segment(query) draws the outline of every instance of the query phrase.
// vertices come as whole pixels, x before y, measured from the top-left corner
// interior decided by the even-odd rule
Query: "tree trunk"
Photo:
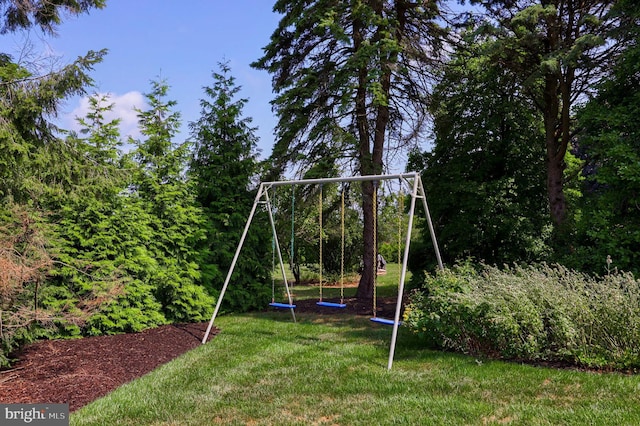
[[[565,64],[565,66],[559,66],[559,70],[555,72],[548,72],[545,76],[543,99],[543,110],[545,133],[547,176],[547,185],[549,208],[550,215],[556,231],[561,233],[568,216],[567,202],[564,192],[564,184],[565,156],[568,149],[571,136],[571,92],[575,77],[575,67]],[[547,24],[548,30],[546,39],[548,55],[557,51],[563,45],[572,46],[575,42],[574,28],[576,24],[573,3],[568,3],[566,15],[567,23],[563,24],[561,16],[555,15],[549,18]],[[566,26],[564,33],[561,29]]]
[[[557,231],[562,229],[565,224],[568,215],[566,198],[564,192],[564,171],[566,167],[565,158],[571,136],[571,125],[570,108],[571,104],[570,93],[574,70],[569,68],[563,75],[547,75],[545,79],[544,103],[544,116],[547,174],[547,186],[550,216]]]
[[[367,112],[366,100],[368,68],[364,66],[359,69],[358,91],[356,97],[356,104],[357,124],[359,140],[359,151],[360,171],[362,175],[374,175],[381,174],[383,170],[383,155],[386,130],[389,120],[389,109],[387,101],[377,104],[373,137],[373,149],[371,149],[370,142],[371,138]],[[356,296],[360,300],[372,300],[377,269],[375,236],[377,230],[374,224],[374,219],[377,214],[377,205],[374,205],[373,199],[374,191],[377,191],[378,182],[363,182],[363,198],[362,202],[363,214],[363,240],[364,244],[363,257],[363,269]],[[391,83],[391,64],[397,62],[397,53],[387,58],[380,58],[380,67],[383,72],[380,77],[381,91],[388,102]],[[357,21],[354,25],[354,47],[357,51],[362,41],[362,33]],[[375,2],[375,13],[383,17],[383,2]],[[374,37],[374,42],[379,43],[383,36],[383,29],[379,28]],[[396,37],[400,38],[399,32]]]
[[[547,185],[549,208],[550,214],[554,224],[558,226],[562,224],[566,216],[566,201],[564,195],[563,185],[564,161],[564,152],[560,149],[560,135],[561,131],[558,121],[559,116],[560,102],[557,94],[558,90],[558,82],[555,75],[547,75],[545,80],[544,103],[544,120],[545,132]]]
[[[363,233],[363,258],[362,262],[363,268],[360,280],[356,294],[356,298],[360,300],[371,300],[373,296],[374,279],[373,274],[373,241],[372,182],[362,182]],[[370,146],[369,139],[369,126],[367,112],[367,86],[368,68],[365,64],[358,69],[358,85],[355,102],[355,107],[358,142],[358,156],[361,175],[372,175]],[[356,53],[361,47],[363,42],[363,23],[358,19],[354,19],[353,30],[354,49]]]
[[[564,195],[563,175],[565,166],[563,160],[558,161],[557,155],[556,157],[548,158],[547,165],[547,186],[549,205],[551,217],[556,228],[560,227],[564,224],[567,214],[566,199]]]
[[[363,183],[362,188],[363,196],[362,200],[363,216],[363,241],[364,245],[363,254],[363,268],[358,288],[356,294],[356,298],[360,300],[367,301],[372,301],[375,278],[374,230],[374,217],[375,213],[373,203],[373,197],[374,183],[370,181]]]

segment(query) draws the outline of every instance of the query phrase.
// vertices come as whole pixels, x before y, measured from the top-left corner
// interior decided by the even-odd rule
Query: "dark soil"
[[[18,361],[11,369],[0,371],[0,403],[68,403],[72,412],[122,385],[151,371],[163,364],[200,345],[208,323],[193,323],[191,324],[167,325],[137,333],[92,337],[70,340],[41,341],[26,347],[17,356]],[[372,307],[348,298],[346,309],[323,308],[316,305],[316,300],[296,301],[296,312],[306,312],[324,315],[371,315]],[[392,319],[396,308],[395,299],[378,299],[378,316]],[[214,328],[209,339],[219,332]]]

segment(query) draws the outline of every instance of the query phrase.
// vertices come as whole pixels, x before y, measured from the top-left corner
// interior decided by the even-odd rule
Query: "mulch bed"
[[[159,366],[200,345],[208,323],[188,324],[166,325],[136,333],[92,337],[70,340],[41,341],[27,346],[17,356],[19,361],[8,370],[0,371],[0,403],[68,403],[72,412],[94,400],[105,395],[118,387],[153,370]],[[219,331],[214,329],[209,339]]]
[[[122,385],[145,374],[200,345],[208,324],[206,322],[162,326],[137,333],[93,337],[71,340],[42,341],[27,346],[17,355],[18,361],[11,369],[0,371],[0,403],[68,403],[72,412]],[[296,312],[306,312],[324,315],[371,315],[371,306],[359,303],[354,299],[347,299],[348,308],[336,309],[318,307],[315,300],[296,301]],[[391,298],[378,299],[378,316],[392,318],[396,308],[395,300]],[[214,328],[211,333],[209,339],[220,331]]]

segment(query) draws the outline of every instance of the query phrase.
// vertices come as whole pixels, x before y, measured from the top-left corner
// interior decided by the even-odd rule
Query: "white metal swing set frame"
[[[428,207],[425,190],[418,172],[397,174],[356,176],[350,177],[261,182],[241,237],[219,296],[212,316],[210,320],[202,342],[206,343],[218,313],[251,224],[256,212],[258,205],[264,205],[267,212],[273,235],[277,255],[289,304],[281,304],[281,307],[289,308],[295,322],[294,305],[286,275],[282,254],[276,231],[269,191],[274,188],[282,186],[311,185],[319,185],[335,183],[395,180],[399,180],[401,185],[409,190],[411,197],[404,251],[398,289],[398,295],[394,320],[385,321],[393,326],[387,368],[391,370],[393,362],[400,318],[409,251],[412,231],[416,200],[421,198],[439,269],[444,269],[440,254],[438,245]]]

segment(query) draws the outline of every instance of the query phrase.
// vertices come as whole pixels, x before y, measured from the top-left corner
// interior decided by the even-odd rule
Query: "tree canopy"
[[[609,31],[619,22],[608,13],[616,0],[553,0],[549,1],[531,0],[476,0],[471,3],[479,6],[489,19],[486,27],[496,38],[493,56],[494,61],[511,70],[519,79],[522,94],[530,99],[542,114],[545,135],[544,144],[546,152],[546,178],[549,212],[557,231],[563,235],[568,215],[568,208],[564,188],[567,177],[565,157],[576,132],[573,109],[577,101],[591,90],[602,75],[602,71],[618,50],[617,45],[609,42]]]
[[[307,168],[312,164],[322,162],[340,166],[362,175],[382,174],[385,169],[384,152],[395,147],[403,147],[415,141],[424,129],[426,118],[427,74],[432,65],[441,32],[434,20],[438,13],[438,2],[384,1],[359,0],[350,2],[328,1],[276,1],[274,11],[283,14],[278,27],[274,32],[262,58],[254,63],[255,67],[269,71],[273,76],[273,88],[276,96],[272,103],[279,120],[276,129],[276,140],[270,160],[277,176],[291,163]],[[374,183],[364,182],[362,188],[364,270],[358,291],[358,298],[371,298],[373,293],[374,232],[373,221],[377,206],[373,206]]]
[[[10,32],[14,32],[21,29],[28,29],[32,27],[36,27],[46,33],[54,34],[57,26],[61,24],[63,14],[76,15],[89,12],[92,8],[105,8],[106,0],[0,0],[0,14],[3,18],[0,28],[0,32],[4,34]]]
[[[460,40],[461,46],[448,63],[433,92],[430,108],[434,118],[435,147],[422,158],[414,159],[423,163],[417,167],[425,168],[424,182],[429,191],[429,200],[445,260],[450,262],[468,256],[474,256],[487,262],[506,263],[518,260],[539,259],[541,248],[545,246],[545,229],[549,223],[545,210],[544,163],[544,137],[541,116],[531,101],[519,95],[518,75],[494,62],[490,54],[495,38],[482,36],[471,27]]]
[[[579,242],[576,246],[576,255],[567,260],[572,266],[603,274],[605,265],[603,260],[610,256],[613,267],[638,273],[640,237],[640,128],[636,118],[640,112],[640,52],[639,40],[640,8],[634,1],[619,1],[613,13],[626,24],[611,34],[621,41],[632,40],[616,60],[611,72],[597,88],[597,94],[580,109],[577,116],[581,131],[577,139],[577,145],[585,163],[582,216],[577,221]]]

